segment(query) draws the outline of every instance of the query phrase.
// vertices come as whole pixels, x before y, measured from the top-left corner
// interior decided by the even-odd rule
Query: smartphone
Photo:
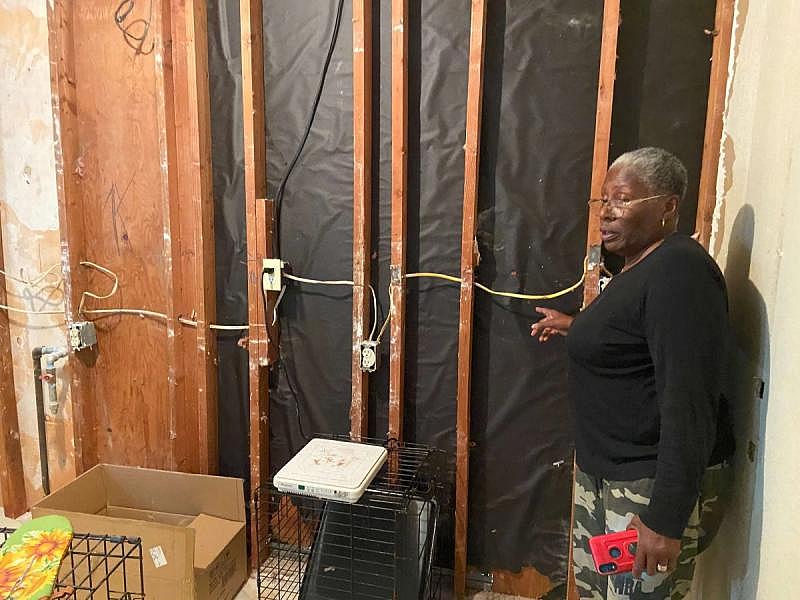
[[[632,570],[635,560],[636,548],[638,540],[638,533],[635,529],[612,533],[592,537],[589,541],[590,548],[597,572],[606,575],[628,572]]]

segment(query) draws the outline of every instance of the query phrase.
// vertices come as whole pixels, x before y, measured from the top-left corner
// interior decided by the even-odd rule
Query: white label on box
[[[167,561],[164,553],[160,545],[155,547],[148,549],[154,564],[157,569],[167,565]]]

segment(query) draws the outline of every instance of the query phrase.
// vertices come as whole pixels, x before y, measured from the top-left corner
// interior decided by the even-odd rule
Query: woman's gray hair
[[[644,147],[623,154],[616,159],[611,166],[631,171],[653,194],[673,194],[678,196],[681,201],[684,197],[687,189],[688,176],[686,168],[676,156],[663,149],[654,147]]]

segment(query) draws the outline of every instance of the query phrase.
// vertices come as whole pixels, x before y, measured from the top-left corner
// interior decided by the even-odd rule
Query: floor
[[[468,600],[529,600],[519,596],[515,596],[482,591],[468,596]],[[236,597],[236,600],[258,600],[256,582],[255,578],[251,578]]]
[[[246,584],[236,597],[236,600],[259,600],[257,591],[256,580],[254,576]],[[500,594],[482,591],[476,592],[467,598],[471,600],[516,600],[523,597]],[[5,517],[1,506],[0,508],[0,527],[14,527],[19,525],[19,521],[11,519]],[[20,518],[24,521],[31,516],[28,514]]]

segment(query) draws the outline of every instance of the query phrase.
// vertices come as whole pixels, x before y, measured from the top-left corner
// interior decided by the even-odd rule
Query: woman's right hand
[[[574,317],[568,315],[552,309],[540,307],[536,307],[535,311],[543,315],[543,318],[531,325],[531,337],[537,337],[540,343],[546,342],[554,335],[559,335],[566,336],[569,329],[574,319]]]

